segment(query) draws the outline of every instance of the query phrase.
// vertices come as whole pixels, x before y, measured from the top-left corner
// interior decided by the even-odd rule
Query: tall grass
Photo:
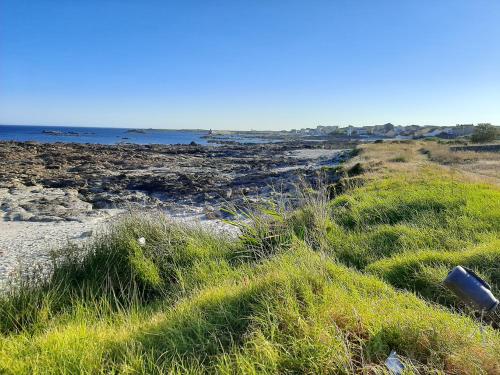
[[[404,253],[380,260],[369,265],[366,270],[381,277],[397,287],[415,291],[425,298],[449,306],[461,306],[460,301],[442,285],[442,281],[454,266],[461,265],[472,269],[490,284],[495,295],[500,296],[500,239],[496,238],[471,248],[459,251],[447,251],[441,252],[429,250],[413,253]]]
[[[93,242],[82,249],[70,246],[54,254],[51,275],[47,278],[31,273],[20,278],[16,284],[0,297],[0,331],[5,333],[42,327],[55,315],[65,312],[83,304],[110,310],[115,310],[166,298],[182,293],[188,283],[197,283],[192,273],[203,268],[200,264],[207,260],[224,262],[237,244],[231,244],[230,239],[214,235],[195,227],[187,227],[174,223],[161,214],[141,216],[132,215],[124,219],[96,238]],[[141,237],[147,238],[146,242],[143,246],[137,240]],[[192,278],[187,278],[186,269]]]
[[[260,263],[256,267],[213,286],[197,290],[171,307],[161,304],[153,308],[119,312],[104,318],[87,311],[76,311],[42,333],[29,338],[26,333],[5,337],[1,339],[0,361],[6,370],[29,373],[42,369],[48,373],[58,373],[61,368],[87,373],[112,371],[148,373],[177,371],[181,372],[260,373],[292,372],[305,373],[347,373],[372,370],[382,371],[382,364],[389,351],[395,349],[422,373],[432,370],[493,373],[498,369],[496,357],[500,349],[500,336],[494,330],[486,329],[482,339],[473,320],[429,306],[414,296],[396,291],[374,277],[364,276],[328,260],[299,241],[288,252]]]
[[[330,245],[328,250],[336,255],[339,260],[355,267],[362,268],[377,260],[399,253],[418,251],[426,249],[437,251],[452,251],[459,250],[481,242],[485,238],[498,235],[500,228],[500,192],[496,187],[480,184],[475,184],[454,180],[451,176],[439,175],[432,170],[421,170],[421,175],[407,175],[401,174],[372,182],[347,194],[341,195],[332,200],[331,205],[333,224],[329,233]]]
[[[401,173],[342,189],[342,193],[329,202],[326,185],[318,190],[303,189],[292,205],[280,201],[242,210],[245,220],[236,222],[241,232],[238,238],[172,223],[160,214],[127,217],[82,249],[68,248],[55,255],[49,278],[31,276],[0,297],[0,372],[9,374],[188,373],[258,374],[295,373],[323,374],[388,373],[382,363],[393,349],[402,357],[409,373],[499,374],[500,332],[482,324],[472,315],[460,314],[458,301],[441,287],[441,281],[448,269],[460,263],[475,269],[498,289],[500,192],[490,185],[470,184],[425,168],[418,175]]]

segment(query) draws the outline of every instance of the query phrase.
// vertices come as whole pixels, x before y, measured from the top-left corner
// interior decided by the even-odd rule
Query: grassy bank
[[[131,216],[94,240],[85,250],[65,249],[58,255],[53,275],[49,280],[30,277],[0,300],[0,373],[249,373],[385,373],[384,360],[393,349],[402,356],[409,373],[492,374],[499,373],[500,331],[486,325],[481,336],[480,322],[440,285],[448,270],[459,263],[473,268],[491,283],[497,296],[499,291],[500,229],[500,190],[494,185],[478,182],[429,162],[416,145],[384,144],[365,147],[351,164],[345,166],[346,178],[333,190],[337,195],[326,200],[326,192],[305,192],[298,209],[291,212],[270,204],[243,226],[240,238],[233,238],[173,224],[160,215],[144,217]],[[141,236],[147,240],[143,246],[137,241]],[[346,173],[359,163],[356,173]]]

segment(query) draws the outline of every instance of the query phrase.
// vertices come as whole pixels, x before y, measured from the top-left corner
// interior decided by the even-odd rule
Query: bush
[[[481,143],[490,142],[495,140],[497,136],[497,131],[496,127],[490,124],[478,124],[474,129],[474,131],[471,137],[471,141],[477,143]]]

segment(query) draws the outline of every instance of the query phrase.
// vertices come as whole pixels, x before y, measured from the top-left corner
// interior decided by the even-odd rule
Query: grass
[[[451,143],[427,142],[421,146],[419,151],[424,154],[432,161],[444,165],[448,167],[457,169],[480,175],[482,179],[489,178],[489,181],[498,185],[500,182],[500,154],[492,152],[452,151],[450,147],[456,146]]]
[[[499,297],[500,293],[500,256],[500,239],[496,238],[491,240],[461,251],[440,251],[426,250],[410,254],[405,253],[380,260],[369,265],[366,269],[397,287],[415,291],[424,298],[449,306],[460,306],[460,301],[442,285],[442,281],[452,267],[459,264],[475,270],[482,278],[489,281],[493,294]]]
[[[272,202],[256,211],[245,211],[248,220],[238,223],[242,232],[238,238],[172,223],[160,214],[128,217],[94,240],[83,252],[70,247],[55,255],[53,271],[48,279],[30,274],[0,298],[0,373],[12,374],[185,373],[259,374],[294,373],[324,374],[387,373],[383,362],[393,349],[403,358],[408,373],[497,374],[500,370],[500,331],[482,323],[440,285],[447,271],[459,263],[474,269],[492,284],[494,293],[499,293],[500,227],[500,192],[495,185],[475,183],[423,159],[416,145],[383,143],[364,148],[344,170],[355,170],[332,200],[327,199],[329,188],[303,192],[292,211]],[[405,147],[406,163],[391,160],[402,154]],[[364,179],[363,184],[349,184],[349,178]],[[137,242],[140,237],[147,239],[143,246]]]
[[[422,371],[430,369],[476,371],[483,369],[494,371],[500,344],[500,336],[493,330],[487,328],[483,346],[475,321],[430,306],[413,295],[396,291],[375,277],[364,275],[337,264],[297,241],[288,252],[265,261],[252,268],[226,279],[217,286],[206,287],[196,291],[189,298],[181,299],[171,307],[164,303],[129,311],[109,312],[103,316],[90,309],[79,306],[35,336],[24,333],[4,337],[1,342],[0,361],[5,368],[17,373],[30,373],[39,370],[56,373],[60,370],[89,373],[115,371],[122,372],[201,371],[228,373],[238,372],[255,373],[295,372],[318,373],[348,373],[361,370],[381,369],[380,365],[390,350],[395,349]],[[474,356],[475,361],[465,361],[466,356]]]
[[[330,202],[334,222],[328,234],[331,245],[329,250],[342,262],[360,269],[379,259],[399,253],[405,253],[427,249],[446,251],[459,249],[479,243],[485,238],[496,235],[500,230],[500,191],[494,187],[482,184],[473,184],[454,180],[427,167],[421,169],[418,176],[399,175],[380,179],[348,193],[337,197]]]

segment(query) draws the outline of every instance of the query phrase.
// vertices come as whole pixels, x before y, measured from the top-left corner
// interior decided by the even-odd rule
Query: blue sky
[[[284,129],[326,125],[361,125],[391,122],[447,125],[456,123],[487,122],[500,123],[500,2],[496,0],[406,0],[254,1],[56,0],[0,0],[0,124],[44,124],[176,128],[253,129]]]

